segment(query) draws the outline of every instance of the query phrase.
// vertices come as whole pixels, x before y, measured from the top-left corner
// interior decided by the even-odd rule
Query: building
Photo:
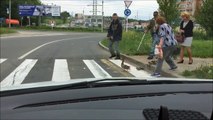
[[[85,26],[89,27],[93,26],[97,27],[101,27],[102,25],[102,16],[96,15],[98,16],[94,16],[86,15],[85,18]]]
[[[189,12],[193,17],[196,13],[197,12],[198,12],[201,7],[203,3],[203,0],[177,0],[177,4],[179,4],[179,8],[178,8],[180,12],[185,12],[183,11]]]
[[[83,25],[84,23],[84,15],[80,13],[76,13],[78,14],[75,14],[75,24],[78,25]]]
[[[203,1],[205,0],[194,0],[192,7],[195,9],[192,10],[192,14],[193,16],[197,14],[201,8],[202,4],[203,6]]]
[[[102,16],[99,15],[95,16],[89,15],[85,15],[80,13],[76,13],[78,14],[75,14],[75,25],[80,26],[92,27],[93,26],[97,27],[101,27],[103,23],[102,22]]]

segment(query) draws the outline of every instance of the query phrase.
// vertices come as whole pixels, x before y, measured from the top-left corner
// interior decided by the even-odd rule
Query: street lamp
[[[102,28],[101,30],[103,33],[104,29],[104,0],[102,0]]]
[[[9,28],[11,28],[11,0],[9,0]]]

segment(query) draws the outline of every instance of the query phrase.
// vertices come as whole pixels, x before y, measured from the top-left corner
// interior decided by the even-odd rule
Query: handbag
[[[183,33],[179,32],[175,35],[175,39],[176,39],[178,43],[183,43],[185,39],[185,37]]]
[[[173,55],[179,55],[180,54],[180,50],[181,50],[179,46],[176,46],[174,52],[173,50]]]

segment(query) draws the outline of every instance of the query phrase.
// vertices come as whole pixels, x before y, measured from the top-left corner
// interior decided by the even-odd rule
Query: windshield
[[[0,105],[1,103],[0,116],[0,120],[13,120],[17,119],[22,120],[91,120],[209,120],[213,120],[213,23],[213,0],[0,0]]]
[[[68,82],[77,80],[82,81],[92,78],[99,79],[107,79],[120,77],[127,78],[153,79],[162,78],[185,78],[208,79],[212,79],[213,66],[212,59],[213,55],[212,22],[212,15],[207,18],[205,10],[210,8],[204,1],[194,0],[174,0],[172,1],[156,0],[58,0],[1,0],[1,9],[0,18],[1,30],[0,51],[1,87],[7,88],[13,86],[18,86],[26,84],[31,84],[32,86],[51,85],[51,81],[55,84],[62,82]]]

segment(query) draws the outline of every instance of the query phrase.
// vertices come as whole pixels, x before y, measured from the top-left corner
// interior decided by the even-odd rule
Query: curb
[[[143,63],[128,56],[122,53],[121,52],[121,57],[123,57],[128,61],[138,66],[140,66],[144,68],[144,70],[146,70],[150,72],[154,71],[155,67],[155,65],[151,65]],[[169,73],[162,70],[161,74],[166,77],[170,77],[177,78],[182,76],[174,75],[173,75]],[[102,41],[103,40],[99,41],[98,45],[103,49],[107,51],[109,51],[108,47],[105,46],[101,43]]]

